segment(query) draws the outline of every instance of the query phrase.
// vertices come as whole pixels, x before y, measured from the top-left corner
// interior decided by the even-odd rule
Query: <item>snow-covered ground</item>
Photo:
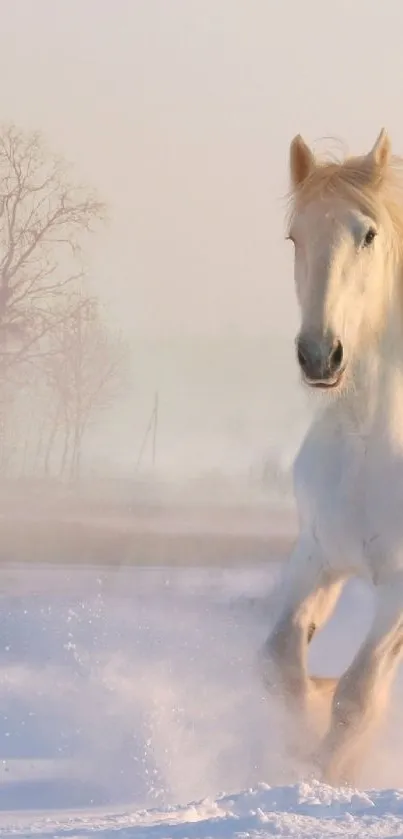
[[[145,839],[269,836],[296,837],[403,837],[403,737],[398,698],[403,695],[401,679],[396,686],[386,726],[363,773],[361,790],[331,789],[301,775],[300,767],[290,764],[285,752],[280,712],[265,696],[258,679],[255,656],[270,626],[270,594],[279,566],[273,561],[264,566],[243,568],[159,568],[4,567],[1,573],[0,656],[0,836],[90,837]],[[356,582],[348,586],[331,624],[312,643],[311,663],[322,674],[338,672],[349,662],[371,618],[372,594]]]

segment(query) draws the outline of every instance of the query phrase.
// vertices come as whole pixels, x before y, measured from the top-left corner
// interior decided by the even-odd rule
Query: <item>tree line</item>
[[[112,403],[122,385],[127,362],[127,349],[121,335],[110,329],[105,320],[99,299],[90,292],[86,276],[85,243],[106,218],[106,206],[91,189],[76,183],[66,162],[49,151],[41,134],[24,132],[14,125],[0,126],[0,476],[41,475],[79,479],[82,465],[83,441],[89,428]]]

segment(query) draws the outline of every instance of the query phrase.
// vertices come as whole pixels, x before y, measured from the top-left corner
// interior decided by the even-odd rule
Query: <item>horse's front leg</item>
[[[362,762],[375,730],[383,718],[396,668],[403,650],[403,577],[399,574],[387,583],[377,588],[377,607],[371,629],[352,663],[340,680],[334,695],[330,728],[322,744],[317,760],[317,764],[325,781],[332,784],[355,783]]]
[[[320,551],[314,540],[304,537],[299,540],[287,564],[277,597],[278,611],[273,628],[264,646],[261,657],[263,678],[270,693],[280,696],[298,720],[298,725],[302,730],[303,716],[307,723],[313,699],[320,693],[330,701],[335,687],[335,680],[309,678],[307,670],[307,655],[308,645],[317,629],[327,620],[334,608],[344,582],[333,574],[324,565]]]

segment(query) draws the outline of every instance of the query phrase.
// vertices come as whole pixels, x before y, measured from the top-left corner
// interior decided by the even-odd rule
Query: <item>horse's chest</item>
[[[306,524],[313,529],[315,535],[332,564],[345,565],[355,571],[363,571],[368,564],[378,564],[378,559],[400,555],[403,544],[403,462],[380,448],[375,441],[361,439],[358,435],[336,436],[331,442],[319,439],[312,440],[308,438],[297,459],[295,469],[295,482],[298,504]]]

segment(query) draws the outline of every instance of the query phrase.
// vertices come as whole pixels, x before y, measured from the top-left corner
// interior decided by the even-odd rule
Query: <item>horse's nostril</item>
[[[298,361],[301,367],[304,368],[307,366],[307,359],[303,353],[300,347],[298,345],[297,352]]]
[[[339,369],[342,363],[343,359],[343,348],[341,342],[338,340],[334,347],[330,357],[330,366],[332,371],[335,371]]]
[[[341,369],[343,361],[343,346],[339,339],[334,340],[333,336],[323,335],[303,335],[298,337],[296,344],[296,352],[299,365],[305,378],[313,383],[318,382],[326,382],[333,379],[338,374]]]

